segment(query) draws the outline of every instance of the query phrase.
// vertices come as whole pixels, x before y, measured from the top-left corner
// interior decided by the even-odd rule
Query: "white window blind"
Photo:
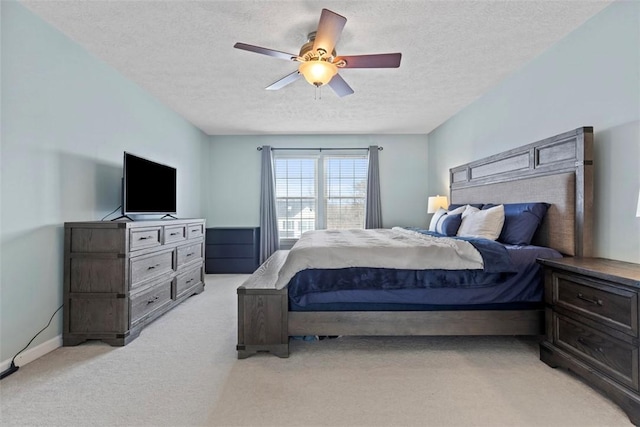
[[[299,238],[303,231],[316,229],[317,201],[317,159],[308,157],[274,157],[274,168],[276,192],[276,202],[279,234],[281,239]]]
[[[361,156],[328,156],[324,158],[324,177],[324,203],[326,220],[325,228],[334,229],[363,228],[366,202],[367,167],[367,157]]]
[[[276,188],[276,197],[279,233],[281,239],[297,239],[305,231],[317,229],[330,229],[363,228],[366,192],[368,158],[367,154],[329,154],[321,153],[317,155],[302,155],[280,154],[274,155],[274,169]]]

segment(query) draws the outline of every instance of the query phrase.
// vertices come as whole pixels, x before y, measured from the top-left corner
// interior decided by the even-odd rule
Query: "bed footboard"
[[[283,250],[276,252],[264,263],[237,289],[238,301],[238,358],[242,359],[259,352],[268,352],[284,359],[289,356],[288,312],[288,294],[287,289],[276,289],[275,284],[278,277],[278,272],[286,259],[289,251]]]

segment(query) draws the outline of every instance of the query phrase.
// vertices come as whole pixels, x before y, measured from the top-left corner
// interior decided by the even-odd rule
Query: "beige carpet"
[[[145,328],[137,338],[125,347],[111,347],[100,342],[88,342],[75,347],[62,347],[23,367],[19,371],[0,382],[0,426],[162,426],[205,425],[209,414],[227,376],[236,359],[235,345],[236,335],[236,288],[249,276],[217,275],[207,276],[205,292],[190,298]]]
[[[264,425],[281,426],[312,425],[345,426],[615,426],[631,425],[619,408],[584,384],[560,370],[551,369],[538,360],[536,342],[507,337],[478,337],[364,338],[360,337],[310,342],[293,342],[291,358],[282,360],[263,354],[235,363],[210,419],[210,425]]]
[[[309,425],[354,426],[358,425],[425,426],[618,426],[630,425],[627,417],[616,405],[565,371],[551,369],[538,360],[538,351],[534,340],[509,337],[447,337],[343,338],[319,341],[292,341],[290,359],[281,359],[268,355],[256,355],[244,360],[236,360],[236,288],[247,276],[220,275],[208,276],[205,292],[188,300],[146,328],[139,337],[126,347],[116,348],[96,342],[58,349],[27,365],[0,383],[0,426],[168,426],[207,425],[302,426]]]

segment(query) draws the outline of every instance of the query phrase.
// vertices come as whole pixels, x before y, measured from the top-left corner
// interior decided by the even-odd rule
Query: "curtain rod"
[[[271,148],[272,151],[281,150],[317,150],[321,152],[324,150],[325,151],[338,150],[369,150],[369,148],[367,147],[359,147],[355,148]],[[382,151],[384,147],[380,146],[379,145],[378,150],[378,151]],[[262,147],[260,146],[256,148],[258,151],[262,151]]]

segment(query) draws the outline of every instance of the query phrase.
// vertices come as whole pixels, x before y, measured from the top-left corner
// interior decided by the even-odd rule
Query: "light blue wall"
[[[380,156],[384,226],[427,224],[426,203],[428,195],[447,192],[448,168],[580,126],[594,126],[596,133],[596,252],[600,256],[640,262],[640,220],[634,217],[640,182],[640,58],[640,2],[622,2],[614,4],[430,134],[425,135],[206,136],[139,88],[13,1],[0,1],[2,47],[1,104],[1,212],[0,362],[9,359],[39,330],[62,301],[62,223],[68,221],[100,219],[119,204],[122,152],[126,150],[178,168],[180,217],[206,217],[209,226],[258,225],[260,156],[255,147],[267,144],[276,147],[348,147],[385,146]],[[32,344],[37,345],[62,333],[59,318]]]
[[[385,227],[400,226],[427,226],[427,135],[285,135],[283,136],[213,136],[209,154],[210,176],[208,177],[209,187],[207,191],[207,222],[209,226],[254,226],[259,224],[260,176],[260,153],[256,148],[263,145],[270,145],[274,147],[366,147],[376,145],[384,147],[379,156],[383,223]]]
[[[431,193],[448,191],[448,168],[582,126],[594,126],[595,210],[595,255],[640,263],[640,218],[635,217],[640,181],[640,1],[624,1],[614,3],[475,102],[429,134],[429,187]]]
[[[50,316],[62,302],[63,254],[63,223],[67,221],[99,220],[119,205],[123,154],[125,150],[176,167],[178,171],[178,215],[182,217],[202,217],[201,195],[202,157],[209,140],[207,136],[151,97],[143,90],[91,55],[17,3],[3,0],[1,4],[2,117],[1,176],[1,299],[0,306],[1,338],[0,361],[6,361],[25,345],[37,331],[44,327]],[[32,345],[37,345],[61,334],[61,315]]]

